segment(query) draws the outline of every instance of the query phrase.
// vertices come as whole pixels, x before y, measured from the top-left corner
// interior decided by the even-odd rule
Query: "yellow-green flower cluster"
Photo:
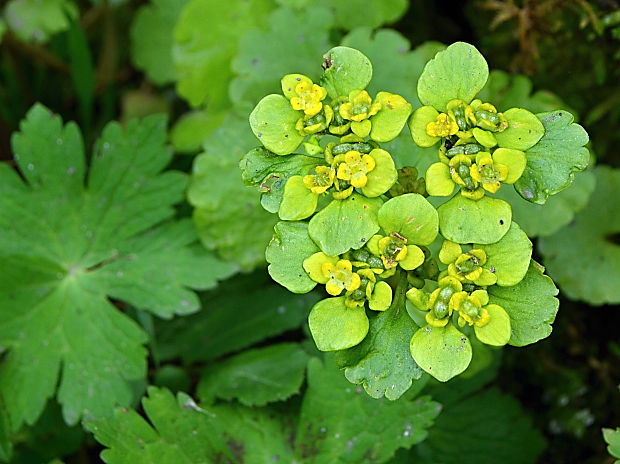
[[[355,257],[358,261],[352,261],[343,257],[334,257],[328,256],[322,252],[318,252],[304,260],[303,267],[311,279],[320,284],[324,284],[327,293],[333,296],[339,296],[344,292],[346,306],[352,308],[363,306],[367,300],[371,310],[384,311],[388,309],[392,300],[392,289],[384,280],[377,281],[377,275],[384,272],[384,268],[372,268],[368,262],[359,260],[367,258],[357,253]]]
[[[389,236],[375,235],[368,241],[367,248],[373,255],[379,257],[382,261],[384,268],[393,274],[398,266],[406,270],[412,270],[417,268],[424,263],[425,259],[424,253],[420,247],[411,244],[407,245],[407,239],[396,232],[392,232]]]
[[[439,260],[444,264],[448,265],[447,272],[448,275],[456,278],[463,283],[472,283],[478,286],[488,286],[497,283],[497,275],[484,267],[487,261],[487,256],[485,250],[473,248],[466,252],[463,252],[461,245],[447,240],[443,242],[442,247],[439,253]]]

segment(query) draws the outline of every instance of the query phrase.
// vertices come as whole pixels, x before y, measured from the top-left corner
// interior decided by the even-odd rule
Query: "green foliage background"
[[[421,0],[149,0],[7,0],[0,9],[0,407],[0,463],[197,463],[207,462],[394,463],[601,463],[620,456],[620,342],[618,335],[620,292],[620,154],[620,5],[615,1],[469,1],[459,7]],[[294,295],[268,279],[264,251],[277,220],[261,208],[272,200],[242,183],[238,162],[257,143],[247,123],[250,111],[263,95],[278,90],[280,76],[293,72],[319,77],[321,55],[336,44],[358,48],[372,60],[375,72],[369,91],[389,89],[419,107],[415,85],[427,61],[446,44],[459,40],[471,42],[484,54],[493,72],[481,95],[503,109],[522,106],[536,112],[570,109],[588,131],[597,167],[576,176],[574,184],[542,205],[529,204],[508,188],[500,192],[513,206],[513,217],[536,242],[539,260],[560,288],[560,310],[550,337],[527,348],[492,351],[474,343],[477,363],[452,382],[442,385],[423,376],[398,401],[376,400],[348,381],[368,374],[350,369],[340,372],[333,357],[320,355],[309,338],[305,318],[320,294]],[[423,172],[435,158],[404,135],[387,144],[398,166],[413,165]]]

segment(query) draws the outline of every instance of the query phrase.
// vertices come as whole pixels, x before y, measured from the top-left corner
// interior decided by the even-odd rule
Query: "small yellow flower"
[[[328,104],[323,105],[323,110],[313,116],[305,115],[297,121],[296,128],[301,135],[311,135],[324,130],[328,127],[332,120],[334,115],[332,108]]]
[[[368,179],[367,174],[375,169],[376,165],[374,158],[366,154],[362,155],[359,151],[351,150],[344,154],[336,156],[334,160],[334,165],[337,165],[337,178],[346,181],[356,188],[364,187],[367,183]]]
[[[295,85],[295,92],[297,96],[292,97],[290,100],[293,109],[303,111],[308,116],[313,116],[317,114],[321,111],[323,106],[322,101],[327,95],[327,90],[319,85],[304,80]]]
[[[482,186],[486,190],[492,193],[496,193],[502,185],[500,184],[508,178],[508,167],[502,164],[494,162],[490,155],[486,154],[484,155],[478,155],[475,164],[471,165],[470,170],[471,178]]]
[[[489,302],[488,293],[484,290],[477,290],[469,294],[463,291],[456,293],[452,298],[451,305],[459,314],[459,325],[474,325],[478,327],[482,327],[488,324],[490,320],[489,312],[484,308]]]
[[[447,137],[455,134],[459,131],[459,127],[456,121],[449,116],[449,115],[445,113],[440,113],[437,117],[436,121],[431,122],[427,124],[426,128],[426,132],[429,136],[436,137]]]
[[[340,105],[339,110],[339,114],[344,119],[359,122],[369,118],[377,113],[381,108],[381,103],[373,103],[371,98],[365,90],[357,90],[351,92],[349,96],[349,101]]]
[[[326,289],[329,294],[333,296],[337,296],[341,294],[343,290],[349,291],[353,291],[359,288],[361,284],[361,278],[357,273],[352,271],[352,263],[348,260],[339,260],[335,265],[329,261],[322,264],[322,274],[327,278]]]
[[[335,171],[333,168],[326,166],[317,166],[315,169],[315,174],[309,174],[303,177],[303,184],[315,194],[322,194],[333,185],[335,175]]]

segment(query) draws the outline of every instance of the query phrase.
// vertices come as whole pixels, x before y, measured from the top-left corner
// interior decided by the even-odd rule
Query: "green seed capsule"
[[[432,309],[433,316],[437,319],[442,319],[446,317],[448,315],[449,311],[449,307],[447,302],[442,301],[438,301],[434,306]]]

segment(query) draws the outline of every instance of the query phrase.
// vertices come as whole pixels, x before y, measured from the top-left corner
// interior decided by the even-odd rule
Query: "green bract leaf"
[[[197,238],[191,224],[186,221],[159,225],[176,214],[173,205],[181,200],[186,181],[182,173],[161,172],[171,159],[171,153],[165,146],[165,119],[151,116],[140,123],[133,121],[124,128],[115,123],[108,124],[96,146],[85,187],[86,169],[82,138],[76,126],[71,123],[65,126],[45,108],[37,105],[30,110],[18,133],[12,137],[15,156],[25,183],[5,164],[0,170],[0,184],[3,190],[0,200],[0,343],[8,352],[0,368],[0,393],[4,397],[13,427],[17,430],[24,422],[33,423],[58,386],[58,398],[66,421],[73,425],[86,411],[93,416],[103,415],[115,404],[129,404],[133,397],[135,383],[143,380],[146,373],[146,335],[135,322],[112,305],[109,298],[118,299],[167,318],[197,310],[200,302],[190,288],[206,289],[235,270],[234,266],[220,262],[202,248],[191,245]]]
[[[610,454],[614,457],[619,459],[615,461],[615,464],[620,464],[620,428],[616,428],[616,430],[605,428],[602,431],[605,442],[609,445],[607,449]]]
[[[498,191],[499,197],[510,203],[513,211],[513,220],[517,222],[529,237],[546,236],[553,234],[573,220],[575,213],[581,210],[586,206],[595,187],[595,177],[593,171],[585,171],[577,176],[572,184],[564,190],[548,198],[545,204],[541,205],[524,200],[513,188],[503,188]]]
[[[504,286],[511,286],[516,284],[522,280],[528,270],[532,253],[532,244],[528,237],[513,220],[507,233],[496,243],[487,245],[483,245],[479,247],[486,252],[487,258],[484,268],[488,269],[497,276],[497,285]]]
[[[205,370],[197,389],[197,394],[202,403],[210,403],[216,398],[227,400],[237,399],[243,404],[249,406],[264,405],[270,402],[284,400],[299,392],[304,378],[308,355],[297,344],[289,343],[283,343],[244,352]]]
[[[324,164],[324,158],[296,154],[291,156],[282,156],[276,155],[263,148],[257,148],[250,151],[242,160],[240,164],[244,181],[248,184],[258,186],[262,194],[261,203],[266,210],[272,213],[277,213],[279,209],[285,184],[290,177],[296,175],[302,176],[311,172],[316,166]]]
[[[428,245],[432,243],[437,235],[439,221],[437,212],[433,206],[421,195],[417,194],[406,194],[388,200],[381,208],[378,215],[379,224],[386,233],[397,232],[408,240],[411,244],[422,245]]]
[[[399,447],[408,448],[425,439],[428,429],[442,407],[425,397],[395,402],[384,399],[374,399],[365,394],[362,389],[351,386],[342,375],[341,371],[333,367],[324,364],[317,358],[310,360],[308,371],[308,390],[303,400],[296,439],[296,447],[304,458],[300,461],[308,464],[381,463],[386,463]]]
[[[534,146],[541,138],[545,133],[545,129],[538,117],[529,111],[521,108],[512,108],[503,113],[509,124],[508,128],[501,132],[496,133],[495,137],[500,147],[524,151]]]
[[[410,346],[411,354],[416,363],[426,372],[440,381],[445,382],[463,372],[468,366],[472,357],[472,348],[468,338],[450,323],[444,327],[437,327],[425,326],[416,331],[411,339]]]
[[[253,345],[263,340],[297,328],[306,321],[309,309],[318,299],[314,293],[303,295],[294,295],[284,288],[274,284],[266,274],[253,273],[248,275],[241,274],[224,282],[214,291],[205,293],[202,298],[204,309],[193,315],[158,324],[157,329],[157,358],[165,361],[177,358],[181,358],[185,364],[208,361]]]
[[[342,254],[351,249],[359,249],[380,229],[377,220],[377,216],[379,209],[383,203],[381,199],[371,198],[366,198],[358,194],[354,193],[344,200],[333,200],[329,205],[312,217],[309,224],[308,231],[309,235],[319,246],[323,252],[330,256],[336,256]]]
[[[475,326],[474,329],[476,336],[480,341],[486,344],[494,346],[503,346],[507,344],[511,337],[511,329],[510,318],[504,309],[500,306],[491,303],[484,308],[489,312],[490,320],[487,324],[481,327]]]
[[[4,18],[9,28],[20,38],[25,41],[45,42],[53,35],[60,32],[68,30],[72,20],[76,18],[78,14],[78,10],[75,4],[69,0],[47,0],[43,2],[36,0],[10,0],[4,8]]]
[[[380,111],[371,119],[372,123],[372,127],[370,135],[371,139],[380,142],[387,142],[396,138],[401,132],[408,118],[412,111],[412,106],[402,96],[388,93],[389,92],[380,92],[375,96],[375,101],[381,103],[382,107]]]
[[[294,293],[307,293],[317,285],[306,273],[303,267],[303,261],[319,250],[308,234],[309,228],[306,223],[286,222],[278,222],[274,229],[274,235],[265,252],[266,258],[269,265],[269,273],[273,279]]]
[[[581,126],[573,122],[574,118],[569,112],[561,110],[552,112],[538,114],[537,116],[544,125],[545,133],[538,143],[527,151],[527,165],[521,178],[515,183],[515,187],[522,197],[534,203],[543,204],[549,196],[557,193],[569,186],[572,181],[575,172],[585,169],[589,162],[589,152],[584,146],[589,140],[588,134]]]
[[[411,386],[414,380],[419,379],[423,372],[412,359],[409,347],[409,340],[418,328],[403,307],[393,307],[383,312],[371,315],[369,332],[366,338],[359,345],[348,350],[338,353],[340,366],[345,368],[345,377],[354,384],[361,384],[369,395],[374,398],[386,398],[392,400],[400,398]]]
[[[284,189],[282,199],[279,210],[279,215],[280,219],[293,221],[307,218],[313,214],[317,207],[318,199],[318,195],[309,190],[304,184],[302,176],[292,176],[286,183]]]
[[[356,345],[362,341],[368,332],[369,322],[363,307],[348,308],[343,297],[325,299],[315,304],[310,313],[308,321],[311,333],[318,349],[322,351],[335,351],[349,348]]]
[[[327,90],[330,97],[335,98],[341,96],[348,96],[351,91],[365,89],[371,80],[373,71],[372,65],[370,61],[364,54],[357,50],[352,48],[339,46],[333,48],[325,54],[325,59],[329,66],[326,70],[320,82]]]
[[[429,123],[435,122],[439,114],[439,113],[433,106],[424,106],[416,109],[409,120],[409,127],[414,143],[421,147],[433,147],[441,138],[428,135],[426,128]]]
[[[230,84],[230,97],[236,105],[245,104],[254,105],[263,96],[270,93],[280,93],[282,90],[278,84],[283,76],[292,72],[318,78],[321,68],[319,67],[321,54],[331,47],[329,33],[334,21],[333,15],[329,8],[320,7],[313,3],[312,7],[301,10],[286,8],[279,8],[271,13],[268,20],[269,26],[267,30],[259,29],[247,30],[239,42],[239,51],[232,63],[232,69],[237,75]]]
[[[484,58],[474,46],[463,42],[456,42],[437,54],[434,59],[428,62],[418,82],[418,96],[422,104],[432,106],[441,111],[446,111],[446,104],[453,99],[460,99],[469,104],[485,84],[489,73],[487,64]]]
[[[132,58],[137,68],[142,69],[155,84],[161,85],[175,81],[176,74],[172,57],[173,37],[173,30],[183,8],[189,0],[152,0],[151,4],[143,6],[139,9],[134,18],[131,29],[131,48]]]
[[[285,462],[292,462],[293,456],[286,441],[282,423],[266,410],[227,406],[219,406],[202,409],[187,395],[180,393],[176,398],[167,390],[150,387],[142,403],[148,422],[133,410],[117,409],[113,415],[97,422],[89,421],[84,425],[106,449],[101,454],[102,460],[108,464],[199,464],[221,460],[225,462],[240,463],[239,453],[242,448],[245,462],[268,462],[276,455]]]
[[[555,318],[560,303],[555,296],[558,292],[552,280],[547,276],[543,274],[544,268],[532,260],[530,266],[523,280],[515,286],[509,287],[492,286],[487,289],[490,297],[490,303],[499,305],[507,312],[510,317],[512,335],[509,342],[513,346],[524,346],[540,340],[548,336],[552,329],[551,325]]]
[[[375,168],[367,174],[368,182],[361,190],[364,195],[371,198],[380,196],[386,192],[394,185],[398,178],[398,174],[393,160],[391,156],[387,151],[380,149],[373,149],[369,154],[375,161]]]
[[[216,250],[225,259],[239,263],[244,269],[249,270],[260,264],[264,264],[264,250],[272,235],[272,229],[278,219],[261,208],[258,201],[260,194],[252,187],[243,184],[238,165],[241,158],[255,143],[255,139],[247,128],[247,120],[229,113],[220,127],[207,137],[204,143],[204,153],[195,158],[189,188],[187,193],[188,201],[195,208],[193,217],[203,244],[207,248]],[[244,227],[238,227],[239,218],[244,218],[245,222]]]
[[[228,84],[233,75],[230,66],[231,60],[236,53],[238,40],[246,31],[254,28],[264,26],[268,14],[274,6],[273,0],[257,0],[249,2],[242,0],[232,0],[224,4],[219,0],[191,0],[183,9],[174,31],[174,39],[173,56],[178,77],[177,90],[194,108],[208,102],[211,109],[222,109],[227,107],[228,97]]]
[[[506,234],[510,227],[512,215],[510,205],[504,201],[486,196],[476,201],[469,199],[457,194],[447,202],[441,205],[438,209],[440,231],[444,238],[454,242],[463,244],[468,243],[489,244],[497,242]]]
[[[620,203],[617,193],[620,186],[620,171],[602,166],[594,169],[596,177],[596,188],[587,207],[575,216],[575,220],[571,225],[540,241],[540,248],[549,272],[559,284],[563,292],[571,298],[587,301],[595,305],[620,302],[620,289],[616,283],[620,278],[620,246],[617,239],[620,228]]]
[[[535,464],[545,447],[545,440],[539,431],[534,428],[531,420],[516,399],[502,393],[494,388],[472,396],[468,396],[459,401],[449,405],[443,410],[429,434],[427,440],[414,448],[409,456],[409,462],[420,464],[452,463],[471,464]]]
[[[257,105],[252,112],[249,119],[252,130],[256,136],[267,149],[279,155],[286,155],[291,153],[296,150],[303,140],[303,136],[299,134],[295,127],[297,121],[302,117],[302,113],[293,109],[289,101],[282,95],[271,94],[263,98]]]

